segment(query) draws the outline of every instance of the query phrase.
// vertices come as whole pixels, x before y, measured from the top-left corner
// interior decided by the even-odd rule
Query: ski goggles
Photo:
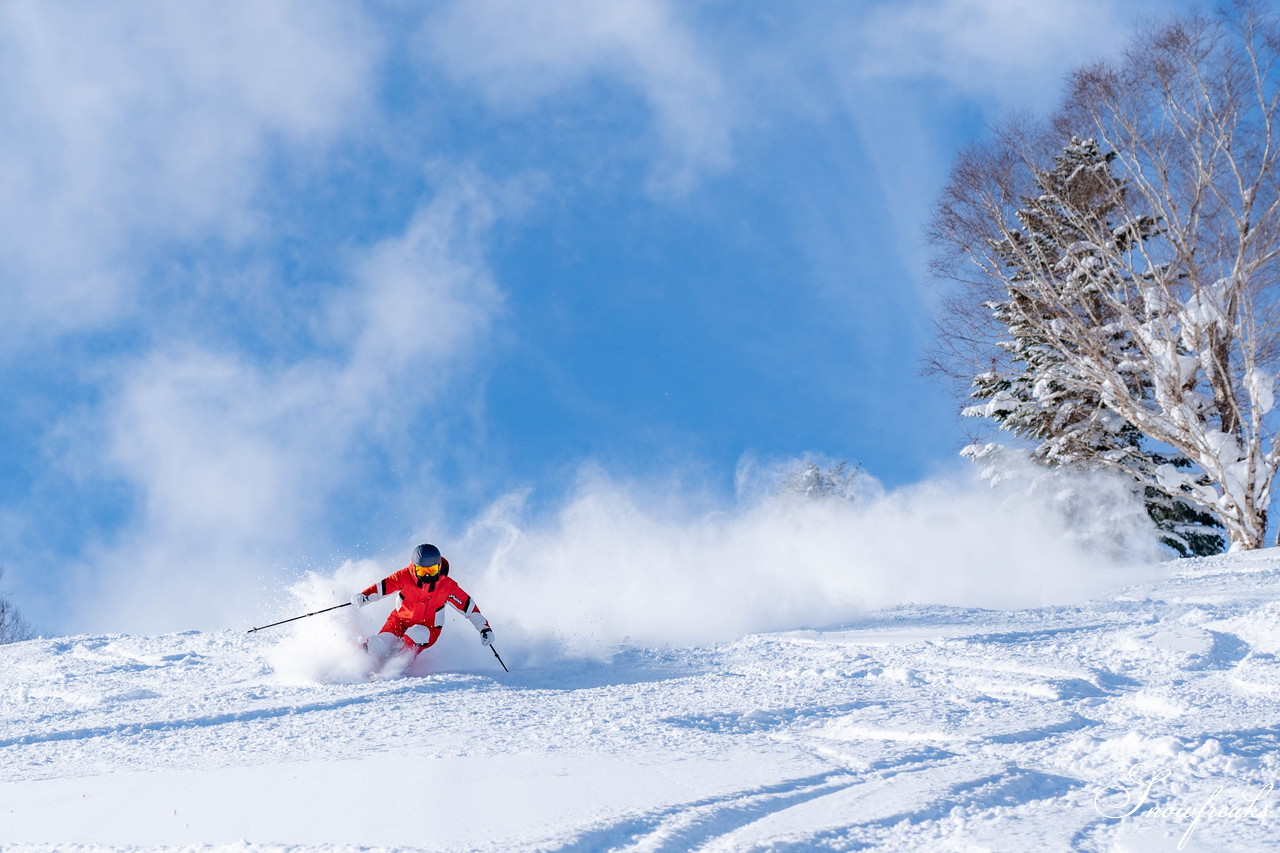
[[[412,568],[415,574],[419,577],[428,577],[436,575],[440,569],[440,565],[436,564],[425,566],[414,564]]]

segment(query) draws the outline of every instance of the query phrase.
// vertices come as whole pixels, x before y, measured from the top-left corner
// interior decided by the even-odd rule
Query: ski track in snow
[[[1280,551],[1171,563],[1171,578],[1079,606],[1010,611],[903,605],[834,629],[755,635],[717,646],[670,650],[621,649],[610,662],[563,662],[509,674],[481,669],[357,684],[286,684],[263,656],[278,639],[232,632],[56,638],[0,647],[5,676],[0,695],[0,849],[6,851],[99,849],[625,851],[988,850],[1266,850],[1280,849],[1280,820],[1272,793],[1263,793],[1249,815],[1238,809],[1280,777]],[[1207,804],[1238,807],[1233,814],[1193,814]]]

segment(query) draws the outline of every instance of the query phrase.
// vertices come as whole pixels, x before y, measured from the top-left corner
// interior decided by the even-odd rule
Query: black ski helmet
[[[413,565],[426,566],[439,565],[442,561],[441,553],[436,546],[429,544],[421,544],[415,549],[412,560]]]

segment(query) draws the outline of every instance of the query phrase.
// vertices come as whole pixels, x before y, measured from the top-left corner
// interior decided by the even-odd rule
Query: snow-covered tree
[[[1107,329],[1115,359],[1127,362],[1127,383],[1134,395],[1149,395],[1153,381],[1141,369],[1141,354],[1115,315],[1112,303],[1134,289],[1124,278],[1126,270],[1107,267],[1107,259],[1090,241],[1091,232],[1115,231],[1111,216],[1121,207],[1127,187],[1109,172],[1114,152],[1102,153],[1095,141],[1074,138],[1056,158],[1052,169],[1034,176],[1035,191],[1015,214],[1022,227],[993,248],[1006,259],[1006,276],[1020,286],[1008,290],[1005,298],[985,304],[995,321],[1006,328],[1008,337],[995,343],[1002,354],[974,379],[971,396],[976,402],[962,410],[965,416],[991,418],[1001,429],[1034,443],[1029,458],[1049,466],[1112,467],[1134,474],[1135,487],[1166,544],[1184,556],[1218,553],[1224,546],[1214,517],[1196,508],[1183,496],[1155,486],[1152,472],[1167,463],[1183,470],[1191,465],[1184,457],[1158,452],[1134,425],[1107,407],[1100,394],[1076,381],[1070,361],[1038,330],[1062,310],[1070,310]],[[1145,242],[1157,233],[1158,222],[1145,219],[1116,237],[1127,242]],[[982,447],[974,445],[965,454],[977,459],[991,458]],[[1051,289],[1053,300],[1044,300],[1043,291]],[[1079,225],[1082,221],[1091,226],[1086,233]]]
[[[1274,12],[1242,3],[1216,18],[1187,17],[1138,35],[1119,61],[1088,67],[1074,74],[1066,103],[1051,122],[1009,121],[986,143],[961,155],[940,203],[933,234],[948,250],[939,260],[939,272],[962,285],[943,324],[952,374],[981,372],[1014,327],[1052,357],[1051,379],[1080,405],[1068,411],[1068,440],[1131,429],[1170,458],[1158,465],[1137,464],[1124,442],[1099,458],[1136,476],[1143,485],[1191,503],[1220,520],[1234,549],[1263,547],[1272,487],[1280,462],[1274,394],[1280,363],[1280,127],[1280,32]],[[1079,237],[1061,254],[1046,254],[1019,215],[1027,198],[1038,198],[1037,180],[1053,170],[1053,159],[1072,136],[1092,140],[1112,156],[1106,167],[1114,180],[1096,187],[1108,215],[1063,204],[1064,225]],[[1007,307],[1000,317],[988,306],[1004,301]],[[970,371],[956,370],[956,359],[967,360]]]
[[[780,492],[812,499],[832,499],[854,501],[866,496],[867,492],[878,489],[878,484],[873,488],[866,483],[867,478],[859,464],[850,470],[846,459],[827,469],[812,461],[807,461],[787,475],[780,487]]]
[[[15,642],[31,639],[34,635],[32,628],[13,605],[6,595],[0,592],[0,644]],[[0,579],[4,573],[4,568],[0,566]]]

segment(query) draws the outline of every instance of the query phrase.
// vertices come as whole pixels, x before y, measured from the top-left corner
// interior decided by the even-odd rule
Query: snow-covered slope
[[[1265,552],[1170,565],[1171,577],[1080,606],[1011,611],[909,606],[885,610],[835,630],[752,635],[724,645],[664,650],[620,649],[609,662],[562,662],[507,673],[480,654],[467,669],[371,683],[298,683],[280,671],[298,641],[284,635],[231,633],[59,638],[0,647],[0,846],[3,850],[113,848],[564,850],[1173,850],[1259,850],[1280,848],[1280,819],[1270,787],[1280,776],[1280,553]]]

